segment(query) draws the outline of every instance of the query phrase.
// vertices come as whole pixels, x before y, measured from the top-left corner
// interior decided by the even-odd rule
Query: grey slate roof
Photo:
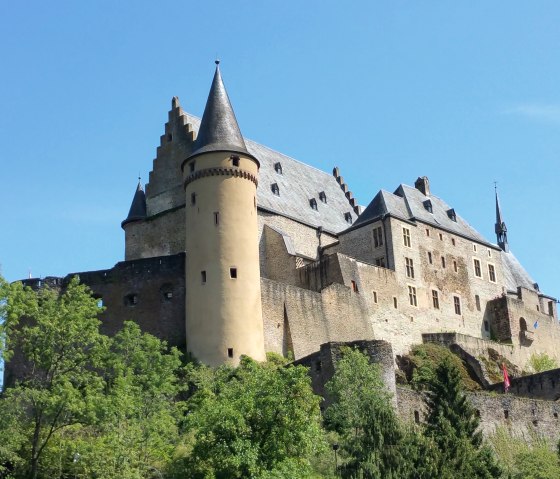
[[[334,177],[330,174],[303,163],[251,140],[245,139],[248,152],[260,162],[259,182],[257,190],[257,199],[258,207],[315,227],[321,226],[326,232],[335,234],[347,229],[350,225],[345,219],[345,213],[349,214],[353,223],[357,218],[347,198]],[[198,131],[200,127],[200,119],[189,114],[187,118],[194,131]],[[327,202],[323,203],[318,196],[321,191],[325,192]],[[316,198],[317,210],[311,209],[310,202],[312,198]],[[279,197],[273,193],[272,186],[275,182],[279,189]],[[282,174],[275,172],[275,163],[280,163],[282,170]]]
[[[448,213],[452,208],[438,197],[433,195],[427,196],[416,188],[401,184],[394,193],[381,190],[364,211],[352,227],[352,229],[371,222],[386,214],[413,222],[418,221],[438,227],[472,240],[495,248],[495,245],[491,244],[461,217],[455,213],[455,222],[450,217]],[[426,209],[425,204],[429,199],[431,203],[432,213]]]
[[[223,82],[217,60],[217,64],[213,80],[203,115],[194,147],[190,157],[195,156],[202,153],[214,151],[229,151],[244,154],[248,154],[247,149],[239,128],[233,109]]]
[[[522,286],[533,291],[535,290],[534,281],[511,252],[507,252],[501,251],[502,262],[503,266],[504,282],[508,290],[516,291],[518,286]]]
[[[140,180],[139,180],[128,215],[126,219],[121,223],[121,227],[130,222],[138,220],[145,219],[147,214],[146,205],[146,198]]]

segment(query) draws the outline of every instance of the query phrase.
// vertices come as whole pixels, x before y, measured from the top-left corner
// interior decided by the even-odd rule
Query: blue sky
[[[558,195],[560,140],[560,3],[508,1],[295,1],[121,1],[67,2],[5,1],[0,8],[0,107],[1,212],[0,263],[3,275],[10,281],[26,277],[30,269],[35,277],[110,267],[124,257],[124,236],[119,224],[127,214],[139,172],[146,182],[173,95],[178,95],[185,110],[201,116],[211,80],[216,54],[222,59],[222,72],[244,135],[328,172],[336,164],[360,203],[366,205],[380,188],[393,191],[399,183],[412,184],[419,175],[428,175],[434,195],[442,197],[487,238],[494,241],[493,180],[497,180],[512,250],[546,293],[560,297]]]

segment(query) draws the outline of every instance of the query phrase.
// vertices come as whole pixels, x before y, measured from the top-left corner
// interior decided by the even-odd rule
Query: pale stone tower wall
[[[213,152],[197,156],[185,164],[186,220],[186,254],[186,330],[188,351],[204,363],[214,365],[229,363],[237,364],[241,354],[248,355],[257,360],[264,360],[264,341],[261,303],[257,217],[255,196],[258,171],[258,165],[252,158],[239,155],[239,167],[232,166],[231,154],[227,152]],[[192,162],[195,170],[190,172]]]

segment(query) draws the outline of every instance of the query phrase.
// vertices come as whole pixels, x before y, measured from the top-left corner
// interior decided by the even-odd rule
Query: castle
[[[491,348],[522,370],[533,353],[544,353],[560,361],[560,336],[556,300],[542,292],[509,250],[506,226],[496,193],[496,244],[477,233],[452,207],[433,194],[427,177],[419,177],[412,187],[402,183],[392,191],[379,190],[366,208],[360,208],[336,166],[330,175],[243,137],[217,66],[202,120],[184,112],[175,96],[145,190],[139,181],[127,218],[121,223],[125,233],[125,260],[110,269],[77,273],[107,309],[101,316],[103,331],[110,334],[121,328],[123,320],[134,320],[146,331],[164,339],[207,364],[237,363],[244,353],[262,361],[268,351],[300,359],[317,355],[322,343],[371,340],[390,343],[393,356],[407,353],[412,345],[428,340],[456,346],[470,358],[485,356]],[[61,285],[68,279],[51,277],[24,281],[31,286]]]

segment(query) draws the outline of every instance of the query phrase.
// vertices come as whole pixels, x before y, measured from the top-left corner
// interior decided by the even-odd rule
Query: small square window
[[[235,279],[237,279],[237,268],[233,267],[231,268],[230,269],[230,278]]]
[[[274,166],[275,172],[281,175],[283,174],[282,167],[281,163],[279,162],[278,162],[274,164]]]
[[[202,284],[205,284],[207,280],[207,275],[206,271],[201,271],[201,280]]]
[[[241,166],[240,165],[240,160],[239,156],[233,155],[230,157],[232,161],[232,166],[237,167]]]
[[[317,202],[315,198],[313,198],[309,200],[310,207],[314,210],[318,210]]]
[[[327,197],[325,192],[323,191],[322,190],[319,194],[319,198],[322,202],[326,204],[327,202]]]
[[[352,224],[352,220],[351,213],[347,212],[344,215],[345,221],[350,224]]]
[[[280,194],[280,192],[279,187],[277,183],[273,183],[271,186],[271,189],[274,195],[279,196]]]

